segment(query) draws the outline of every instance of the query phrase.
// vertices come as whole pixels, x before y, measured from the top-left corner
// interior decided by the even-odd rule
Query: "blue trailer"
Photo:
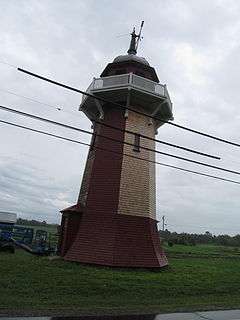
[[[13,253],[15,252],[15,247],[13,242],[12,237],[14,226],[17,220],[17,215],[14,213],[4,212],[0,212],[0,251],[7,251]]]
[[[35,230],[33,227],[19,226],[15,225],[17,219],[17,215],[4,212],[0,212],[0,251],[8,251],[14,254],[15,250],[15,247],[21,248],[29,253],[36,255],[47,255],[56,253],[56,245],[53,245],[51,241],[51,235],[47,231],[39,229]]]

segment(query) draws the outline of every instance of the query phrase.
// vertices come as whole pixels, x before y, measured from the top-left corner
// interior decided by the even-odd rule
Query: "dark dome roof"
[[[141,63],[145,65],[148,65],[149,67],[149,64],[145,58],[137,56],[138,55],[132,54],[129,54],[125,55],[121,55],[116,57],[113,61],[114,63],[121,62],[133,61]]]

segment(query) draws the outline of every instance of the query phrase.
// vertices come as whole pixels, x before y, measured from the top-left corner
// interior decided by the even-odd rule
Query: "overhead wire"
[[[22,68],[20,68],[15,65],[13,65],[3,61],[0,61],[0,63],[4,64],[17,69],[19,71],[40,79],[51,83],[65,88],[66,89],[74,91],[101,101],[112,104],[126,110],[126,109],[138,114],[143,115],[149,118],[160,121],[179,128],[196,134],[201,135],[214,140],[235,146],[240,147],[240,144],[226,139],[220,138],[216,136],[197,130],[188,127],[175,123],[167,121],[158,117],[146,114],[143,112],[133,109],[129,106],[127,107],[116,102],[110,101],[106,99],[100,97],[96,97],[96,96],[82,90],[68,86],[56,81],[50,79],[39,75],[35,73],[28,71]]]
[[[129,130],[123,129],[107,124],[102,121],[98,121],[94,119],[90,119],[91,121],[102,125],[103,126],[107,127],[134,135],[137,134],[141,137],[145,139],[146,139],[159,143],[172,147],[180,149],[189,152],[215,159],[219,160],[222,159],[218,156],[211,155],[206,153],[202,152],[192,149],[178,145],[172,143],[157,139]],[[58,111],[66,112],[72,114],[76,115],[76,113],[74,112],[67,111],[62,108],[34,99],[31,98],[26,96],[15,93],[11,91],[0,88],[0,91],[19,97],[23,98],[30,101],[43,105],[50,107]]]
[[[183,150],[189,152],[204,156],[215,159],[219,160],[221,159],[220,157],[208,154],[192,149],[181,146],[168,142],[157,139],[144,135],[140,133],[134,132],[126,129],[122,129],[118,127],[113,126],[105,123],[104,122],[93,119],[90,120],[93,122],[109,128],[120,131],[130,134],[137,134],[142,138],[146,139],[159,143],[172,147]]]
[[[0,88],[0,92],[1,91],[5,93],[19,97],[30,101],[36,103],[47,106],[54,109],[59,111],[63,111],[64,110],[60,107],[54,106],[50,104],[44,102],[31,98],[24,95],[18,94],[14,92]],[[64,112],[69,112],[65,110]]]
[[[107,100],[107,99],[100,97],[98,97],[94,95],[84,91],[64,84],[50,79],[39,75],[35,73],[26,70],[18,67],[17,70],[24,73],[37,78],[48,82],[72,91],[80,93],[87,96],[98,100],[107,103],[109,103],[122,109],[131,111],[137,114],[142,115],[155,120],[160,121],[179,128],[200,135],[228,144],[235,146],[240,147],[240,144],[235,142],[220,138],[216,136],[202,132],[176,123],[170,122],[161,118],[147,114],[143,112],[134,109],[129,106],[125,106],[119,103]]]
[[[35,115],[20,111],[15,109],[0,105],[0,109],[9,112],[21,115],[22,116],[27,117],[41,121],[51,124],[63,127],[69,129],[84,133],[98,136],[109,140],[115,142],[132,146],[136,147],[134,146],[136,145],[125,141],[115,139],[108,136],[105,136],[97,133],[93,133],[89,131],[76,127],[68,125],[55,121],[41,117]],[[240,175],[240,172],[220,167],[212,165],[198,161],[187,158],[182,157],[175,155],[163,152],[153,149],[142,146],[139,146],[141,149],[167,156],[175,158],[181,160],[196,164],[215,169],[227,172],[234,174]]]
[[[1,60],[0,63],[11,67],[14,68],[16,68],[17,70],[18,67],[14,65],[7,62]]]
[[[166,167],[198,175],[223,181],[232,183],[240,185],[240,181],[237,181],[221,177],[208,174],[196,171],[183,168],[160,162],[147,159],[124,153],[119,152],[112,150],[100,147],[87,143],[73,139],[67,138],[65,137],[40,130],[17,124],[9,121],[1,120],[0,119],[0,123],[6,124],[33,132],[45,135],[66,141],[75,143],[86,146],[89,146],[93,149],[97,149],[111,153],[136,159],[138,160],[156,164]]]
[[[86,92],[84,92],[78,89],[68,86],[65,85],[38,75],[31,72],[17,67],[17,69],[18,70],[26,73],[33,76],[52,83],[55,84],[62,86],[66,88],[89,96],[106,102],[112,103],[116,105],[120,106],[131,111],[131,110],[132,109],[126,108],[126,107],[119,104],[120,103],[111,102],[105,99],[97,97]],[[211,167],[213,168],[222,170],[233,173],[238,174],[238,172],[214,166],[209,165]],[[156,119],[156,117],[153,117],[148,115],[141,112],[135,111],[137,110],[132,110],[133,112],[139,113],[151,118]],[[236,145],[240,146],[239,145],[233,142],[232,142],[215,137],[213,137],[219,139],[224,142],[230,143]],[[16,66],[10,64],[2,61],[0,61],[0,63],[5,63],[3,64],[9,65],[13,67],[16,67]],[[208,165],[197,161],[195,161],[193,162],[197,164]],[[175,146],[185,149],[189,149],[184,147],[179,146]],[[173,123],[166,121],[162,121],[168,123],[173,124]],[[157,118],[157,119],[161,121],[164,119]],[[173,144],[167,143],[165,144],[169,145],[171,145]],[[179,159],[183,160],[182,157],[179,157]],[[145,137],[149,138],[150,137],[144,136],[142,137],[146,138]],[[189,159],[187,160],[193,161],[194,160]],[[103,124],[101,125],[107,125],[105,124],[101,123]],[[114,129],[118,129],[120,128],[116,128]],[[164,144],[166,143],[164,142],[163,142]],[[164,154],[167,155],[169,154]]]

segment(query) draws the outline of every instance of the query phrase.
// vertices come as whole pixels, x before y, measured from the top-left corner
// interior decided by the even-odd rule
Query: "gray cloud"
[[[74,183],[75,178],[67,179],[63,180],[62,177],[48,176],[44,175],[45,171],[31,165],[27,160],[23,161],[15,160],[6,157],[5,160],[0,162],[0,184],[1,188],[0,192],[1,202],[1,209],[5,210],[9,210],[9,208],[24,217],[35,218],[47,219],[50,222],[59,221],[60,216],[58,211],[70,205],[75,200],[74,197],[78,190],[74,190],[71,184]],[[75,184],[79,183],[75,180]]]
[[[129,42],[129,36],[118,37],[118,35],[129,33],[133,25],[139,25],[141,20],[145,20],[144,39],[139,49],[139,54],[145,57],[156,70],[162,83],[167,83],[174,105],[175,122],[239,142],[239,47],[240,25],[238,15],[240,5],[237,1],[225,0],[204,1],[176,0],[164,1],[154,0],[147,2],[142,0],[114,2],[109,0],[97,1],[71,1],[71,5],[65,1],[30,0],[10,1],[2,0],[1,4],[4,8],[0,14],[0,59],[17,66],[21,66],[79,88],[87,88],[93,76],[98,76],[106,65],[116,56],[125,53]],[[9,127],[1,124],[0,129],[1,146],[0,157],[0,209],[17,211],[24,216],[59,221],[58,210],[76,200],[87,154],[87,148]],[[239,205],[238,186],[178,172],[167,168],[157,167],[157,215],[159,220],[164,211],[170,230],[204,231],[237,233]],[[60,112],[53,108],[37,104],[0,91],[1,103],[60,121],[88,129],[91,125],[84,115],[76,111],[82,96],[23,75],[7,65],[0,64],[0,89],[10,90],[63,108],[70,113]],[[165,125],[159,131],[158,138],[222,156],[222,162],[204,159],[159,145],[159,150],[175,153],[221,166],[239,170],[240,164],[238,149]],[[87,141],[89,137],[5,113],[1,110],[0,119],[7,119],[74,138]],[[202,171],[237,180],[237,176],[199,167],[162,156],[157,156],[158,160],[188,168]]]

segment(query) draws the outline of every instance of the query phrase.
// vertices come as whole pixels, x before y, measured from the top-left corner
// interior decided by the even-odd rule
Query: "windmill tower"
[[[154,149],[155,145],[154,141],[141,137],[145,135],[154,139],[157,129],[164,123],[126,109],[118,108],[114,102],[162,119],[167,120],[172,119],[172,106],[166,86],[159,83],[159,80],[155,71],[144,58],[137,56],[137,48],[141,35],[142,24],[138,35],[133,28],[128,54],[119,56],[106,66],[99,78],[94,78],[87,91],[96,97],[100,97],[110,101],[104,103],[92,97],[83,96],[80,109],[92,121],[94,133],[89,151],[77,204],[62,211],[61,235],[59,245],[59,253],[65,260],[112,266],[127,267],[142,267],[157,268],[167,265],[167,260],[161,248],[157,227],[156,215],[155,164],[155,154],[141,147]],[[139,160],[138,158],[149,160],[147,161]]]

